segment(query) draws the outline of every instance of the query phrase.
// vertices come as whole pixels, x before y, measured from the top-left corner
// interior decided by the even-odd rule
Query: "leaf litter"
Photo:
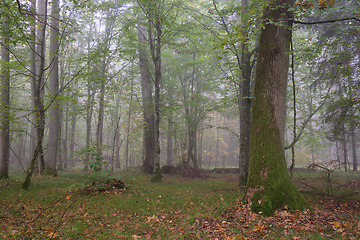
[[[89,239],[95,239],[100,236],[104,239],[161,239],[165,236],[172,239],[225,239],[229,240],[242,239],[308,239],[312,237],[327,239],[360,239],[360,200],[348,199],[338,200],[329,198],[317,199],[310,203],[313,209],[302,211],[291,211],[285,207],[275,212],[273,216],[267,217],[251,212],[248,205],[239,200],[221,210],[219,214],[215,214],[224,202],[223,196],[215,205],[205,207],[210,214],[199,214],[190,219],[188,214],[197,210],[198,206],[191,201],[177,202],[176,206],[183,204],[185,210],[174,206],[171,210],[163,208],[162,201],[166,199],[166,195],[158,195],[153,199],[140,195],[136,190],[130,191],[115,187],[116,181],[112,180],[106,183],[94,184],[89,188],[66,192],[63,196],[50,204],[41,204],[30,198],[25,201],[12,201],[4,204],[0,213],[0,239],[72,239],[77,237]],[[142,209],[141,207],[135,212],[130,212],[123,208],[113,207],[109,213],[104,215],[105,201],[104,206],[94,205],[94,198],[106,199],[110,202],[121,198],[121,194],[133,195],[145,198],[149,204],[158,204]],[[66,233],[73,232],[73,236]],[[155,214],[152,208],[156,209]]]

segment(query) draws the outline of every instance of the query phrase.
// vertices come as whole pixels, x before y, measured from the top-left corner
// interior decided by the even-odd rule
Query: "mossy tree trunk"
[[[265,215],[271,215],[277,209],[287,206],[291,209],[303,209],[307,207],[307,203],[298,191],[292,182],[288,173],[285,159],[284,150],[285,110],[286,87],[289,64],[289,58],[288,54],[290,46],[291,36],[291,22],[292,14],[288,9],[294,4],[294,0],[270,0],[268,6],[265,10],[263,15],[264,27],[261,31],[258,54],[255,84],[255,99],[253,108],[251,135],[250,159],[247,186],[247,197],[253,211],[257,212],[261,212]]]

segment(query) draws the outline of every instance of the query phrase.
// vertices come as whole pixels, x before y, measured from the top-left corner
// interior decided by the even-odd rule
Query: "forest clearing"
[[[7,239],[266,239],[360,239],[360,178],[358,174],[345,174],[341,171],[332,173],[333,191],[331,196],[327,194],[327,175],[321,171],[311,172],[303,171],[295,173],[294,181],[311,206],[311,210],[299,211],[291,211],[285,207],[276,211],[273,216],[267,217],[251,212],[248,206],[241,203],[245,190],[238,186],[237,174],[207,173],[200,178],[191,178],[173,174],[164,175],[162,182],[152,183],[149,175],[145,175],[136,170],[131,172],[115,172],[110,177],[105,174],[96,176],[81,171],[64,173],[60,172],[59,177],[36,176],[29,191],[21,190],[21,178],[0,182],[1,193],[0,200],[0,239]],[[111,181],[120,178],[124,184],[124,188],[105,189],[104,185],[93,185],[93,181]]]

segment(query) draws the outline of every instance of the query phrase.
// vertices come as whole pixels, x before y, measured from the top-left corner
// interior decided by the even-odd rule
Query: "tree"
[[[246,182],[248,173],[248,167],[250,155],[250,139],[251,117],[251,110],[252,98],[251,89],[252,75],[254,68],[254,61],[257,44],[252,44],[251,37],[255,38],[258,34],[259,30],[258,24],[253,20],[259,15],[257,8],[251,6],[251,1],[247,0],[241,0],[240,5],[236,2],[227,5],[226,9],[220,10],[215,0],[213,0],[213,5],[220,18],[220,22],[226,34],[220,38],[221,40],[221,46],[225,45],[226,55],[230,54],[235,56],[233,64],[229,64],[231,61],[229,56],[226,56],[224,66],[229,67],[230,73],[228,77],[232,81],[236,95],[237,105],[239,113],[239,168],[240,172],[239,177],[239,183],[246,186]],[[238,14],[234,18],[234,10]],[[240,20],[233,20],[237,18]]]
[[[143,165],[144,171],[150,174],[154,173],[155,167],[155,118],[153,106],[152,88],[151,75],[149,67],[149,58],[147,53],[146,44],[146,30],[144,26],[140,24],[138,27],[139,47],[139,61],[141,81],[142,97],[143,104],[144,124],[144,137],[145,155]]]
[[[47,1],[42,0],[38,0],[38,22],[38,28],[36,34],[36,57],[35,66],[36,64],[35,78],[32,84],[33,104],[34,108],[33,113],[35,119],[34,122],[36,136],[35,147],[32,157],[27,175],[25,180],[22,186],[23,189],[27,190],[30,186],[31,178],[34,172],[35,164],[39,158],[39,167],[42,172],[44,164],[43,145],[45,125],[45,112],[44,105],[42,97],[44,90],[44,83],[45,61],[45,40],[47,21]]]
[[[292,20],[293,14],[290,9],[294,5],[294,0],[269,0],[263,14],[263,22],[264,26],[260,34],[255,83],[254,102],[252,116],[251,132],[250,159],[247,186],[247,197],[253,211],[257,212],[261,212],[265,215],[271,215],[277,209],[287,205],[290,209],[302,209],[307,207],[307,203],[298,191],[292,182],[288,173],[285,159],[284,150],[285,110],[286,89],[289,63],[289,59],[288,52],[290,48]]]
[[[0,62],[1,74],[0,87],[1,91],[0,108],[0,179],[9,178],[9,168],[10,146],[10,70],[9,65],[10,61],[9,40],[9,27],[6,21],[5,13],[1,19],[2,23],[2,30],[1,53],[1,58]]]
[[[53,0],[51,7],[51,19],[50,26],[51,24],[50,35],[50,70],[49,87],[49,91],[52,102],[48,103],[51,104],[49,111],[49,141],[47,153],[47,158],[45,162],[45,169],[47,174],[57,176],[57,170],[56,172],[57,162],[58,148],[60,141],[59,133],[60,133],[59,105],[57,99],[59,91],[59,63],[58,59],[59,45],[59,23],[58,19],[60,15],[59,14],[59,0]]]
[[[103,152],[103,134],[104,122],[105,100],[105,90],[107,79],[108,68],[110,64],[110,60],[109,55],[111,35],[113,34],[114,21],[112,18],[111,12],[109,9],[106,14],[105,27],[104,33],[105,31],[104,40],[105,42],[103,46],[102,63],[100,77],[100,82],[99,105],[98,120],[96,136],[96,140],[97,152],[98,156],[97,163],[98,168],[94,170],[101,170],[102,162],[101,163]]]

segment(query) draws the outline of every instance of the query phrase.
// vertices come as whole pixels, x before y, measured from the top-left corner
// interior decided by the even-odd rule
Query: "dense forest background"
[[[59,170],[74,168],[90,168],[96,171],[118,168],[127,169],[141,166],[144,171],[153,173],[157,165],[189,166],[195,168],[240,167],[240,172],[246,169],[249,157],[250,117],[260,30],[264,27],[261,18],[266,2],[246,0],[230,1],[171,1],[108,1],[94,0],[80,1],[38,0],[24,1],[1,0],[1,98],[0,178],[7,178],[11,172],[21,171],[31,173],[43,172],[56,175]],[[290,57],[289,79],[287,86],[285,144],[288,166],[304,167],[315,164],[357,171],[357,152],[359,148],[360,72],[360,6],[357,1],[299,1],[295,2]]]

